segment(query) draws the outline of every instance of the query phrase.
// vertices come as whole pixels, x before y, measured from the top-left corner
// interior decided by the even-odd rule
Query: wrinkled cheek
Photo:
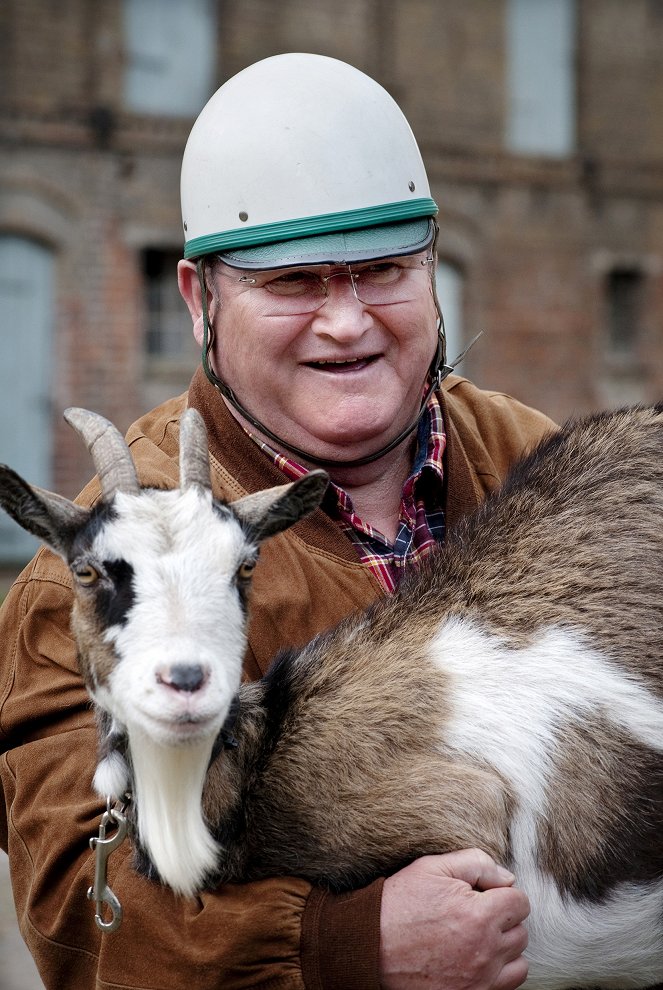
[[[277,420],[289,412],[300,397],[296,377],[296,369],[286,362],[281,362],[274,359],[257,345],[254,349],[224,362],[221,376],[251,413],[270,422],[275,416]]]
[[[229,386],[240,395],[250,395],[254,388],[261,389],[265,387],[269,377],[266,373],[266,358],[260,352],[258,345],[252,351],[247,349],[243,344],[233,347],[229,342],[215,342],[213,363],[216,371],[224,381]]]

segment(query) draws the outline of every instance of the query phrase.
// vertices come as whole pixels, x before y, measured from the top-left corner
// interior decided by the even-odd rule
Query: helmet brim
[[[305,265],[358,263],[392,257],[416,254],[429,248],[434,241],[435,225],[431,218],[425,217],[408,221],[359,229],[334,232],[218,252],[218,257],[226,264],[237,269],[264,270]]]

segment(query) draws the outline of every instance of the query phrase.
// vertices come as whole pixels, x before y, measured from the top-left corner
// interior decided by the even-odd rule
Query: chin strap
[[[401,444],[415,430],[426,410],[426,405],[432,393],[463,359],[484,331],[477,334],[461,354],[450,366],[445,363],[445,335],[443,315],[437,296],[434,277],[431,282],[434,301],[438,316],[436,352],[426,377],[428,384],[424,392],[421,404],[416,416],[393,440],[373,453],[357,459],[345,461],[318,457],[285,441],[257,419],[241,404],[230,387],[216,375],[210,364],[209,357],[214,340],[213,329],[210,324],[207,300],[207,289],[204,276],[204,258],[199,258],[196,265],[201,291],[203,325],[202,366],[208,380],[245,420],[279,447],[292,453],[302,460],[326,468],[349,468],[362,466],[380,459]]]

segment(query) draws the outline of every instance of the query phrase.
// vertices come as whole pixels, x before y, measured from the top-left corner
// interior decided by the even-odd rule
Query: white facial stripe
[[[167,742],[167,721],[199,723],[206,732],[218,732],[239,683],[245,647],[244,617],[235,581],[237,566],[256,549],[248,543],[238,522],[229,514],[226,519],[213,507],[211,496],[194,488],[184,491],[144,491],[140,496],[118,495],[116,503],[118,517],[101,530],[93,550],[102,559],[124,559],[132,566],[134,600],[125,623],[108,628],[106,635],[118,658],[102,703],[122,725],[141,719]],[[160,674],[176,665],[196,663],[206,672],[205,687],[197,692],[175,691],[160,684]]]
[[[224,573],[233,567],[233,561],[224,553],[219,557],[220,551],[235,549],[239,551],[245,541],[241,528],[232,515],[222,516],[213,506],[211,494],[192,488],[184,492],[147,490],[137,495],[118,494],[115,500],[116,518],[102,528],[95,542],[95,551],[104,559],[125,559],[130,562],[166,557],[170,560],[182,552],[199,554],[202,562],[217,553],[216,566]]]

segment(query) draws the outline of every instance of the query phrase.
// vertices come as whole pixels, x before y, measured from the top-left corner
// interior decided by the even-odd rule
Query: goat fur
[[[478,845],[513,870],[531,900],[528,988],[556,990],[566,987],[644,987],[663,980],[663,773],[663,407],[624,409],[566,425],[513,470],[501,490],[448,535],[447,543],[393,597],[347,619],[300,650],[284,651],[261,682],[233,686],[240,696],[233,732],[239,746],[215,754],[203,784],[203,811],[218,854],[205,882],[240,881],[293,873],[338,891],[360,886],[424,854]],[[142,869],[153,870],[148,850],[141,848]]]

